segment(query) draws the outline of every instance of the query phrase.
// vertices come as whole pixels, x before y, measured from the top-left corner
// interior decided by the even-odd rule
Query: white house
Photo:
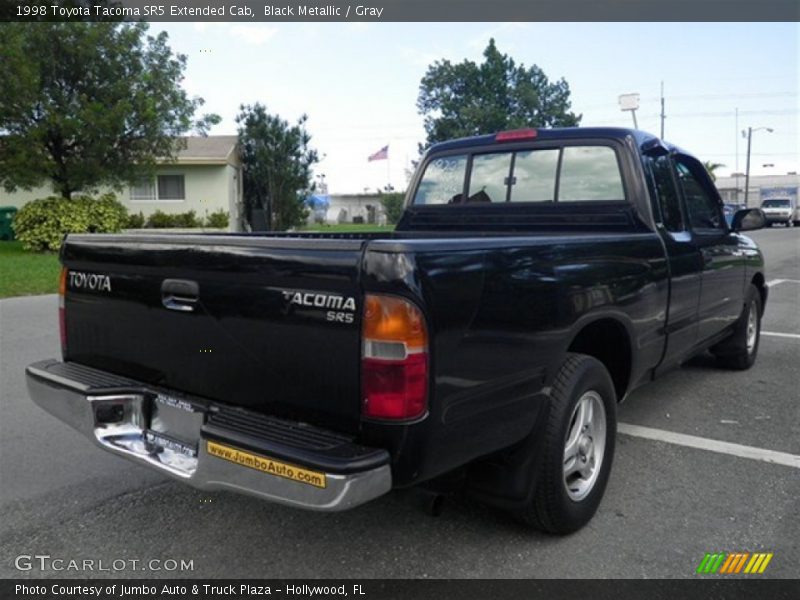
[[[242,192],[242,168],[238,153],[236,136],[219,136],[197,137],[185,137],[186,146],[178,151],[176,161],[159,163],[153,178],[119,191],[101,188],[101,192],[112,191],[131,214],[141,213],[146,217],[158,210],[167,213],[181,213],[194,210],[198,217],[204,218],[208,214],[222,209],[230,214],[230,230],[241,230]],[[9,205],[19,207],[31,200],[55,194],[49,184],[39,188],[8,193],[0,189],[0,207]]]

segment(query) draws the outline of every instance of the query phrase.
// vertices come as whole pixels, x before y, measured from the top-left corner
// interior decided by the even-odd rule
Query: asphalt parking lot
[[[70,560],[192,560],[194,570],[181,572],[126,570],[94,575],[134,577],[144,576],[297,578],[470,577],[642,577],[691,578],[706,552],[771,552],[775,555],[762,577],[799,577],[800,565],[800,468],[767,461],[786,455],[800,456],[800,228],[771,228],[753,234],[766,254],[771,285],[758,362],[749,372],[720,371],[704,356],[634,393],[620,408],[622,428],[609,486],[599,512],[584,530],[563,539],[524,530],[507,515],[461,497],[449,498],[440,517],[429,516],[409,493],[393,493],[355,510],[339,514],[319,514],[295,510],[228,493],[202,493],[103,452],[29,401],[24,384],[24,367],[35,360],[59,355],[55,295],[0,300],[0,577],[87,577],[92,572],[16,570],[16,556],[39,554]],[[758,449],[743,457],[736,447],[714,445],[721,441]],[[670,432],[694,437],[670,438]]]

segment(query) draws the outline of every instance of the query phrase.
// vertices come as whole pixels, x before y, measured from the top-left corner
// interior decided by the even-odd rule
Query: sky
[[[552,81],[564,77],[571,88],[572,110],[583,115],[581,126],[633,126],[631,113],[619,110],[618,95],[639,92],[638,128],[660,135],[660,87],[663,80],[665,103],[665,139],[706,160],[723,164],[718,174],[744,172],[747,143],[740,131],[747,128],[772,127],[752,133],[751,174],[781,174],[800,169],[800,23],[183,23],[153,23],[150,31],[167,30],[172,49],[189,57],[183,85],[189,94],[206,100],[202,111],[218,113],[223,121],[209,132],[213,135],[236,134],[239,105],[259,102],[289,121],[308,114],[307,128],[322,159],[314,173],[323,177],[330,193],[372,192],[390,182],[397,190],[405,190],[411,161],[417,158],[417,144],[424,140],[423,117],[415,110],[420,81],[430,64],[439,59],[479,61],[490,38],[495,38],[499,50],[527,66],[537,64]],[[389,160],[368,162],[366,157],[389,144]]]

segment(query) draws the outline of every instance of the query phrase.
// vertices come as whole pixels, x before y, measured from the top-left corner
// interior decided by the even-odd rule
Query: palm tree
[[[721,163],[717,163],[709,161],[706,161],[703,163],[713,182],[716,178],[715,172],[718,168],[726,166]]]

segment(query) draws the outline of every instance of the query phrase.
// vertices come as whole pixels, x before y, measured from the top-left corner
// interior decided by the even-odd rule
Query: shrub
[[[195,211],[189,211],[185,213],[167,214],[158,209],[149,216],[146,223],[146,227],[151,228],[194,228],[202,226],[202,222],[197,217]]]
[[[128,219],[127,228],[130,229],[140,229],[145,227],[146,220],[142,212],[136,214],[131,214]]]
[[[89,232],[94,233],[102,233],[119,232],[126,226],[129,218],[127,208],[116,200],[115,196],[109,193],[103,195],[96,199],[88,197],[81,197],[86,204],[89,216]]]
[[[172,215],[167,214],[160,210],[157,210],[148,217],[145,226],[148,228],[167,228],[172,227],[173,220]]]
[[[197,217],[194,210],[191,210],[184,213],[179,213],[172,215],[174,224],[173,227],[182,228],[194,228],[199,227],[203,224]]]
[[[221,209],[207,215],[205,223],[205,227],[214,228],[226,229],[229,225],[229,214]]]
[[[114,194],[106,194],[97,198],[86,196],[79,196],[69,199],[54,196],[35,200],[24,205],[17,213],[13,224],[17,239],[21,241],[25,249],[38,251],[47,250],[55,251],[59,249],[64,235],[68,233],[108,233],[119,232],[127,225],[128,219],[127,209],[115,199]]]

